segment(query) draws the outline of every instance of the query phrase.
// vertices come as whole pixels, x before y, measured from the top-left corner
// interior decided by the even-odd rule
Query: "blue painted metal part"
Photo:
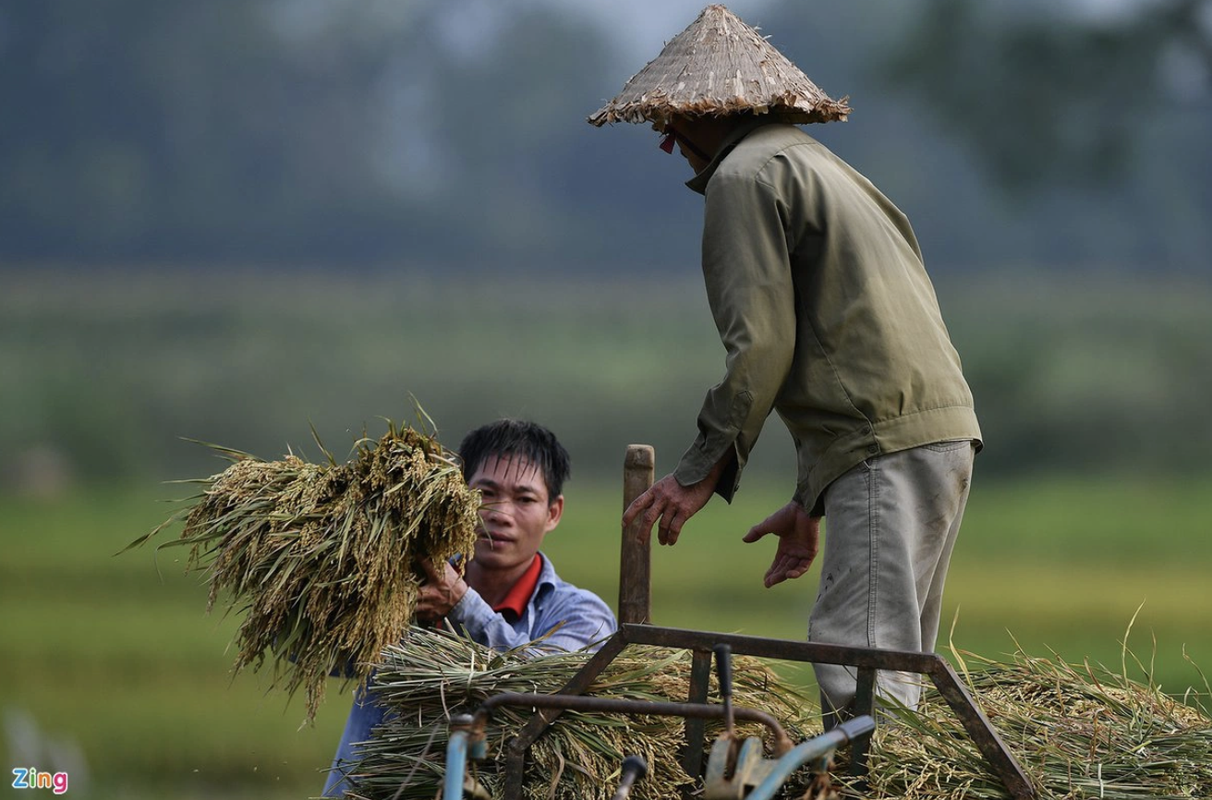
[[[748,796],[745,800],[771,800],[791,774],[799,767],[810,762],[826,758],[839,746],[851,740],[871,733],[875,727],[874,719],[867,714],[850,720],[821,735],[800,744],[784,755],[775,763],[770,773]]]
[[[461,800],[463,793],[463,789],[468,747],[468,733],[464,731],[456,731],[451,733],[448,743],[445,762],[446,771],[443,794],[443,800]]]

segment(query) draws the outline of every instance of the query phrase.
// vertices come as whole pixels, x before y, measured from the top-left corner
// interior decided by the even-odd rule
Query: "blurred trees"
[[[1059,177],[1106,185],[1131,169],[1133,157],[1145,157],[1140,127],[1145,121],[1160,120],[1168,138],[1200,117],[1205,127],[1212,107],[1207,101],[1212,85],[1212,3],[1205,0],[1160,0],[1156,2],[1103,4],[1120,8],[1108,17],[1074,16],[1074,11],[1053,3],[1028,3],[1007,9],[1004,4],[975,3],[964,0],[925,0],[920,13],[887,62],[886,73],[893,85],[907,89],[952,129],[969,141],[1003,184],[1018,191]],[[1212,160],[1202,159],[1198,165],[1207,176]],[[1197,148],[1189,156],[1206,157],[1209,148]]]
[[[1084,15],[1061,3],[976,3],[963,0],[926,0],[921,12],[884,67],[891,86],[906,91],[967,146],[1019,207],[1037,206],[1030,231],[1042,244],[1034,261],[1047,261],[1047,254],[1063,251],[1065,238],[1086,240],[1087,258],[1150,269],[1185,265],[1207,270],[1212,228],[1197,220],[1212,211],[1212,93],[1212,1],[1192,0],[1087,4]]]
[[[0,104],[21,114],[6,114],[0,129],[0,236],[8,256],[108,260],[259,258],[345,230],[350,237],[385,196],[364,155],[373,136],[371,97],[357,85],[377,73],[376,54],[362,48],[290,48],[272,32],[267,1],[221,0],[204,4],[119,0],[105,4],[52,0],[38,3],[7,3],[0,21],[4,32],[0,61]]]
[[[577,75],[602,72],[603,47],[591,30],[532,5],[508,15],[485,2],[319,3],[302,0],[216,0],[202,4],[176,0],[115,0],[102,6],[77,0],[6,2],[0,11],[0,258],[131,262],[289,262],[364,263],[391,257],[458,260],[539,238],[538,220],[563,218],[550,185],[562,183],[575,155],[551,119],[580,122],[588,102],[561,89]]]
[[[643,130],[593,131],[583,119],[642,65],[621,62],[615,37],[572,9],[550,0],[368,2],[341,0],[114,0],[101,6],[80,0],[0,0],[0,262],[242,263],[409,264],[461,270],[535,265],[598,269],[616,262],[642,267],[695,259],[698,221],[695,200],[680,185],[685,165],[660,160]],[[856,111],[850,123],[812,130],[871,177],[910,213],[934,265],[1085,262],[1204,268],[1212,237],[1203,221],[1212,211],[1212,105],[1209,98],[1209,2],[1194,0],[1118,4],[1115,16],[1082,16],[1050,4],[945,0],[772,2],[746,16],[832,95],[850,95]]]
[[[402,410],[411,390],[455,433],[498,412],[538,417],[560,429],[593,462],[614,464],[619,440],[647,439],[672,456],[692,435],[693,414],[721,359],[696,276],[701,200],[683,187],[687,165],[656,150],[656,136],[639,125],[597,131],[583,121],[643,64],[619,55],[619,37],[556,0],[213,0],[203,4],[174,0],[0,0],[0,380],[0,450],[32,463],[101,478],[179,466],[178,434],[212,439],[273,456],[315,421],[338,448],[349,425]],[[809,130],[866,174],[911,216],[933,272],[990,441],[983,470],[1198,468],[1209,445],[1207,427],[1191,432],[1208,396],[1208,285],[1160,272],[1208,272],[1212,240],[1212,109],[1209,0],[1125,0],[1100,17],[1047,3],[982,0],[773,0],[744,15],[831,95],[851,97],[852,121]],[[51,262],[131,267],[69,291],[62,273],[37,273]],[[151,274],[179,264],[216,270],[183,280]],[[958,295],[959,269],[995,266]],[[369,266],[404,278],[379,285]],[[308,263],[332,270],[328,276],[297,270]],[[363,268],[357,281],[336,272]]]
[[[1199,220],[1212,212],[1212,130],[1212,4],[1206,0],[1101,0],[1062,4],[1033,0],[923,0],[894,4],[871,0],[831,4],[827,16],[817,4],[776,3],[762,28],[786,51],[828,91],[851,95],[855,111],[849,123],[812,132],[874,179],[910,215],[932,265],[962,266],[1043,264],[1053,269],[1114,267],[1145,271],[1184,269],[1208,273],[1212,228]],[[817,42],[828,42],[827,52],[818,53]]]

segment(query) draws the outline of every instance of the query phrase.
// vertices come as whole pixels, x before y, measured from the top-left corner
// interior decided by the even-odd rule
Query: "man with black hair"
[[[459,447],[465,479],[482,494],[481,522],[473,556],[462,575],[449,563],[425,565],[429,579],[422,585],[416,607],[418,620],[435,623],[443,619],[475,641],[497,651],[511,650],[546,636],[535,648],[536,652],[593,648],[617,629],[616,621],[608,606],[597,595],[561,580],[549,560],[539,550],[545,536],[559,525],[563,509],[562,487],[570,472],[570,456],[551,431],[532,422],[502,419],[471,431]],[[385,709],[361,693],[354,701],[323,796],[342,797],[347,771],[359,761],[355,745],[370,738],[373,727],[382,721]]]

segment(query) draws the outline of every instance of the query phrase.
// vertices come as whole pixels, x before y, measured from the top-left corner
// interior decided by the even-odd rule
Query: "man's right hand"
[[[812,517],[799,503],[792,501],[750,529],[742,540],[747,543],[756,542],[769,533],[775,534],[779,539],[775,556],[764,577],[764,584],[768,589],[788,579],[799,578],[808,571],[819,550],[819,533],[820,517]]]
[[[729,449],[718,460],[703,479],[694,484],[684,486],[671,473],[655,483],[633,501],[625,511],[622,520],[623,527],[627,528],[643,513],[636,540],[646,544],[650,537],[652,527],[660,520],[658,527],[658,539],[661,545],[673,545],[677,542],[683,525],[708,503],[723,472],[735,460],[735,450]]]
[[[420,560],[428,578],[420,586],[415,608],[416,617],[424,622],[435,622],[446,616],[453,607],[460,601],[469,588],[464,580],[450,564],[444,561],[439,565],[435,565],[429,558]]]
[[[684,523],[705,506],[714,492],[716,476],[712,475],[691,486],[682,486],[672,473],[658,481],[632,502],[623,515],[622,524],[625,529],[642,514],[638,535],[639,542],[648,542],[653,525],[658,523],[658,539],[661,545],[674,545],[677,541]]]

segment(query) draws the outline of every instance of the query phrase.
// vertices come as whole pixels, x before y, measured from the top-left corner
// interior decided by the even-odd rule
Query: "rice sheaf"
[[[440,561],[472,555],[481,496],[466,484],[456,455],[444,449],[432,434],[389,422],[387,432],[377,440],[361,438],[347,462],[309,463],[292,454],[272,462],[226,448],[211,446],[232,463],[221,473],[186,483],[201,483],[203,491],[162,524],[127,547],[139,546],[184,517],[180,538],[162,544],[190,547],[187,570],[204,570],[209,586],[208,611],[220,603],[243,617],[234,638],[237,654],[232,671],[270,666],[273,686],[306,693],[306,717],[313,720],[330,674],[363,684],[387,645],[400,641],[412,622],[419,584],[425,578],[421,559]]]

